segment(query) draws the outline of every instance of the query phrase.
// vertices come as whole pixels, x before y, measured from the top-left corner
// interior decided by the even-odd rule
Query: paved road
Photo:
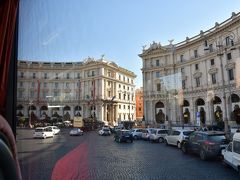
[[[113,141],[113,136],[106,137],[98,136],[96,132],[87,132],[84,136],[74,137],[70,137],[67,130],[63,130],[59,135],[49,139],[32,139],[32,130],[18,130],[17,142],[22,173],[24,179],[42,180],[49,179],[84,179],[99,180],[134,179],[138,180],[145,179],[187,180],[235,180],[239,180],[239,174],[232,169],[225,166],[218,160],[201,161],[198,156],[192,155],[184,155],[181,151],[174,147],[161,144],[138,140],[131,143],[117,143]]]

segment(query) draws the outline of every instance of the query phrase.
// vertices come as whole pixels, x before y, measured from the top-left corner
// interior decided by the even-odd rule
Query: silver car
[[[144,140],[149,140],[149,138],[151,134],[155,129],[153,128],[145,128],[147,129],[143,129],[142,132],[142,137],[140,137]]]
[[[181,144],[183,140],[189,137],[189,135],[194,131],[190,130],[180,129],[175,129],[177,130],[173,130],[168,133],[169,134],[165,136],[165,141],[166,145],[170,145],[168,144],[176,146],[179,148],[181,148]]]
[[[76,136],[83,135],[83,131],[79,128],[74,128],[70,130],[69,135],[72,136]]]
[[[134,139],[136,140],[137,139],[141,139],[142,135],[142,129],[135,128],[131,130],[131,133]]]
[[[149,140],[152,142],[156,142],[163,143],[166,135],[168,134],[168,130],[166,129],[154,129],[151,134],[150,133]]]

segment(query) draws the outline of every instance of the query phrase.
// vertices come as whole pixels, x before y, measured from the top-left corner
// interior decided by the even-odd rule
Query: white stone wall
[[[17,104],[25,107],[22,110],[17,110],[17,114],[20,111],[28,118],[28,107],[31,102],[37,109],[33,112],[40,118],[40,107],[51,105],[59,105],[61,106],[58,112],[59,115],[63,115],[63,107],[68,105],[71,109],[69,112],[72,119],[74,115],[74,110],[77,105],[81,105],[81,110],[80,112],[83,117],[88,117],[90,114],[90,106],[95,104],[95,110],[92,110],[91,113],[95,112],[98,120],[102,121],[106,121],[106,99],[109,105],[113,96],[116,96],[113,103],[118,107],[118,104],[125,104],[127,110],[120,110],[112,108],[115,112],[110,112],[111,116],[111,120],[117,122],[119,114],[129,113],[128,106],[129,102],[118,98],[118,91],[119,93],[118,85],[129,87],[129,92],[135,90],[135,84],[130,81],[137,77],[135,74],[114,64],[115,63],[99,60],[90,60],[79,65],[76,63],[68,64],[51,62],[45,65],[43,62],[19,61],[18,64],[18,77]],[[135,119],[135,95],[134,97],[134,101],[131,102],[134,109],[130,111],[134,117],[130,119]],[[50,116],[53,114],[54,110],[50,109],[45,112]],[[95,83],[95,97],[92,97],[94,89],[93,80]],[[80,92],[80,100],[79,97],[79,85],[78,87],[79,80],[81,85]],[[33,72],[37,74],[34,80],[33,78]],[[24,73],[24,77],[20,78],[22,71]],[[45,73],[47,73],[47,79],[43,78]],[[30,98],[32,91],[34,93],[34,97]],[[118,74],[121,74],[122,78],[119,80]],[[38,80],[42,84],[38,88]],[[80,73],[80,79],[78,79],[78,73]],[[58,79],[56,79],[56,74],[58,74]],[[32,87],[32,83],[34,83],[35,87]],[[39,90],[39,99],[37,98]],[[111,92],[109,97],[108,91]],[[123,77],[125,77],[125,81],[123,81]],[[107,85],[109,81],[111,85]],[[43,82],[47,83],[45,86]],[[69,79],[67,76],[69,73]]]
[[[211,29],[206,31],[198,36],[189,39],[184,42],[172,45],[160,46],[153,42],[148,49],[144,49],[140,56],[143,62],[143,79],[144,101],[144,113],[146,121],[150,124],[154,124],[156,122],[155,115],[156,111],[155,106],[158,101],[161,101],[164,105],[163,112],[168,114],[168,116],[173,123],[177,123],[180,119],[180,107],[177,102],[178,101],[177,92],[169,92],[170,96],[166,97],[166,91],[164,88],[157,92],[157,83],[161,83],[160,78],[156,77],[156,73],[159,72],[161,77],[163,77],[178,72],[182,74],[181,80],[185,80],[184,99],[188,101],[190,107],[183,107],[183,113],[186,108],[190,109],[191,124],[196,124],[196,112],[199,111],[200,107],[204,107],[206,114],[206,119],[208,124],[213,123],[213,113],[216,109],[216,106],[220,106],[224,115],[231,119],[229,112],[225,112],[225,110],[229,111],[231,106],[232,111],[235,104],[240,105],[240,102],[229,104],[228,101],[224,104],[224,94],[228,98],[230,93],[240,96],[239,86],[235,86],[239,81],[238,79],[240,70],[236,68],[240,57],[240,37],[240,15],[233,16],[224,23]],[[210,92],[221,99],[221,103],[212,105]],[[228,69],[233,69],[235,79],[231,81],[228,80]],[[233,37],[234,46],[226,45],[226,37]],[[207,41],[208,45],[213,44],[213,52],[204,50],[205,48],[205,41]],[[196,100],[202,98],[205,104],[201,106],[196,106]],[[213,84],[211,74],[216,72],[216,84]],[[196,87],[196,78],[200,78],[200,86]],[[227,61],[227,53],[231,53],[232,59]],[[211,59],[214,59],[214,65],[211,65]],[[194,51],[197,50],[197,57],[195,57]],[[169,100],[168,101],[166,110],[166,99]],[[220,43],[223,46],[215,46]],[[196,69],[196,64],[198,64],[198,69]],[[157,65],[157,60],[159,61],[159,65]],[[219,54],[223,54],[220,57]],[[181,61],[181,55],[183,56]],[[224,107],[226,103],[226,108]]]

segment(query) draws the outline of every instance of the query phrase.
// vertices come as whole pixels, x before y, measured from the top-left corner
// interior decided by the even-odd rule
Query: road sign
[[[73,123],[73,127],[79,127],[79,128],[83,127],[84,123],[83,125],[83,121],[82,117],[74,117]]]

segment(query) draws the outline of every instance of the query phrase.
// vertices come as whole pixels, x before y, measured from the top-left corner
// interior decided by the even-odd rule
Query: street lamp
[[[32,121],[31,117],[32,111],[31,113],[32,108],[31,108],[33,104],[33,100],[30,100],[29,105],[30,106],[29,109],[29,127],[31,128],[32,127],[31,122]]]
[[[229,46],[231,46],[230,50],[235,50],[234,45],[235,34],[234,33],[230,31],[226,31],[227,34],[229,34],[229,36],[227,36],[225,40],[226,41],[226,45],[225,47],[223,41],[222,37],[224,36],[219,37],[219,39],[213,39],[214,43],[216,44],[217,50],[217,56],[219,56],[220,62],[221,73],[222,81],[222,88],[223,100],[224,116],[223,121],[224,119],[224,129],[226,134],[228,134],[229,131],[228,126],[228,122],[229,120],[227,116],[227,111],[230,119],[231,103],[231,97],[230,80],[230,75],[227,79],[228,83],[227,85],[228,89],[229,94],[230,92],[229,99],[228,103],[229,102],[228,106],[229,112],[227,110],[227,105],[226,94],[225,83],[223,61],[222,57],[223,57],[225,52],[225,55],[227,51]],[[210,47],[205,47],[204,50],[209,50],[211,51]]]

